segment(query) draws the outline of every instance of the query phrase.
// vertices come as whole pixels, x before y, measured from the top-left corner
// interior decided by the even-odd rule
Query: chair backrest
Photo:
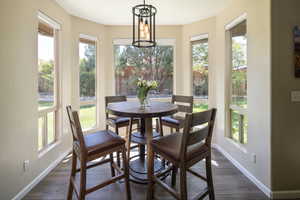
[[[188,113],[192,113],[193,111],[193,96],[188,96],[176,95],[172,95],[172,103],[177,105],[178,107],[178,112]]]
[[[217,110],[215,108],[202,112],[194,113],[190,113],[186,114],[186,118],[183,133],[181,147],[181,155],[183,160],[185,158],[184,157],[187,151],[188,146],[190,146],[205,141],[205,145],[206,145],[211,148],[211,143],[213,130],[215,121],[215,118]]]
[[[70,105],[66,107],[69,119],[71,131],[73,136],[73,142],[78,142],[80,146],[80,147],[84,148],[85,146],[85,144],[82,130],[80,122],[78,113],[77,111],[73,111],[71,106]]]
[[[125,96],[106,96],[105,98],[105,102],[106,118],[110,117],[109,116],[109,114],[106,109],[109,103],[114,103],[127,101],[127,97]]]

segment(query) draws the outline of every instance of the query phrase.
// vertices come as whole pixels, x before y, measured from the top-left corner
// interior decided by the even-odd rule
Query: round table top
[[[140,104],[139,102],[124,102],[112,103],[107,106],[107,111],[116,116],[127,117],[145,118],[160,117],[165,116],[172,115],[176,113],[178,109],[178,106],[174,104],[165,102],[157,102],[151,101],[149,105],[144,109],[141,109]]]

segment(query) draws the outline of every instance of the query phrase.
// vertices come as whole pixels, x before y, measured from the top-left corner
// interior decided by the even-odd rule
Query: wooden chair
[[[214,200],[215,199],[212,175],[211,162],[211,143],[214,124],[216,113],[216,109],[212,109],[207,111],[198,113],[186,114],[186,120],[185,120],[183,133],[175,133],[152,141],[151,145],[153,150],[153,155],[150,156],[154,158],[155,154],[160,155],[172,163],[176,168],[180,168],[180,192],[175,191],[174,189],[159,179],[157,175],[152,174],[148,189],[148,199],[153,199],[154,195],[154,185],[156,183],[166,190],[178,200],[187,200],[187,186],[186,173],[187,171],[199,178],[207,182],[208,188],[200,194],[197,195],[195,199],[202,199],[208,194],[210,200]],[[190,169],[194,165],[205,158],[206,166],[206,178]],[[152,158],[150,165],[153,167],[154,160]],[[152,167],[149,172],[153,172]],[[176,175],[172,172],[172,176]]]
[[[90,193],[102,188],[121,179],[125,179],[126,195],[126,199],[129,200],[131,199],[130,187],[129,182],[129,173],[128,164],[126,159],[126,155],[125,140],[120,137],[111,131],[106,130],[84,135],[80,123],[78,113],[77,111],[72,111],[71,106],[67,106],[67,111],[70,123],[72,133],[73,137],[73,145],[72,166],[69,186],[67,199],[69,200],[72,199],[74,189],[77,197],[81,200],[85,199],[85,196]],[[106,163],[110,163],[111,171],[112,178],[105,181],[96,186],[86,189],[86,174],[88,169],[101,165]],[[122,152],[123,163],[124,167],[124,172],[114,163],[113,158],[113,152]],[[87,165],[89,162],[106,155],[110,155],[109,159],[105,159],[92,164]],[[80,172],[80,187],[78,190],[75,180],[75,176],[77,172]],[[80,162],[80,167],[81,168],[77,169],[77,158]],[[115,169],[119,173],[115,174]]]
[[[128,127],[130,122],[130,118],[125,117],[111,116],[106,110],[106,130],[108,130],[110,126],[111,127],[115,129],[116,130],[114,130],[117,135],[119,135],[119,128],[126,127],[126,135],[128,131]],[[105,109],[106,109],[109,103],[115,103],[120,102],[127,101],[127,100],[126,96],[106,96],[105,99]],[[117,163],[119,167],[120,165],[120,156],[118,151],[117,153]],[[138,119],[134,119],[133,124],[137,124],[139,127],[139,121]]]
[[[171,128],[171,134],[173,131],[173,129],[175,129],[177,133],[184,125],[184,116],[174,115],[172,116],[170,116],[159,118],[159,122],[157,121],[156,120],[157,126],[157,130],[158,128],[162,136],[163,134],[163,126],[166,126]],[[171,101],[174,105],[175,103],[178,107],[178,112],[179,114],[192,113],[193,111],[193,96],[189,96],[173,95]]]

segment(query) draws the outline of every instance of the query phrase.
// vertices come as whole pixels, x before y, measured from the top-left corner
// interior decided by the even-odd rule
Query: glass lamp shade
[[[132,45],[139,48],[143,48],[154,47],[156,46],[155,27],[155,18],[157,11],[157,10],[154,6],[150,5],[148,5],[144,3],[145,4],[138,5],[132,8],[133,16],[133,40]]]

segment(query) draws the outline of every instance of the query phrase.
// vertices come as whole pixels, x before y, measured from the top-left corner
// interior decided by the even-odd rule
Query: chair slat
[[[176,104],[178,107],[178,112],[182,112],[189,113],[191,112],[191,110],[190,106],[183,105],[177,104]]]
[[[209,110],[207,111],[196,113],[193,114],[192,123],[192,127],[200,125],[207,123],[211,121],[212,114],[212,110]]]
[[[209,131],[209,127],[207,126],[201,129],[199,129],[193,132],[189,133],[189,135],[187,143],[188,146],[191,145],[198,143],[205,139],[208,135]]]
[[[187,96],[177,95],[173,95],[172,97],[172,101],[175,102],[189,103],[193,102],[193,96]]]
[[[113,103],[120,102],[127,101],[127,100],[126,96],[106,96],[105,99],[105,103],[106,107],[109,103]]]

